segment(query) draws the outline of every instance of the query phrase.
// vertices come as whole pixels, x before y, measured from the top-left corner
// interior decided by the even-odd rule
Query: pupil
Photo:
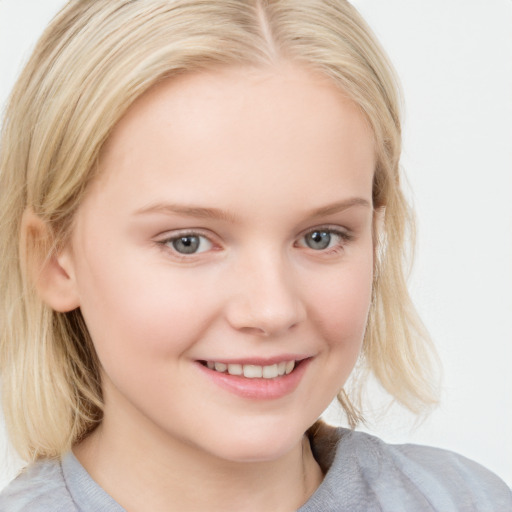
[[[315,231],[306,236],[307,245],[312,249],[321,250],[326,248],[329,246],[331,239],[330,233],[326,232]]]
[[[173,247],[177,252],[185,254],[191,254],[196,252],[199,246],[199,237],[195,236],[185,236],[177,239],[172,242]]]

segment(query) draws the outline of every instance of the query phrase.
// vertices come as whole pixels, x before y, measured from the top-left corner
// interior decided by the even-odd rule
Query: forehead
[[[359,109],[329,77],[297,65],[284,62],[273,67],[232,66],[205,71],[190,73],[167,79],[153,87],[137,99],[114,129],[103,151],[103,157],[107,156],[113,147],[122,146],[122,139],[134,138],[134,133],[142,129],[170,129],[178,125],[184,136],[189,134],[184,129],[188,127],[198,142],[203,135],[210,137],[212,126],[227,128],[239,133],[239,125],[245,122],[243,134],[249,138],[258,136],[258,126],[255,121],[253,131],[248,121],[252,119],[259,122],[265,122],[276,132],[286,123],[286,132],[291,135],[290,126],[297,121],[297,128],[304,132],[309,128],[312,134],[318,131],[318,120],[324,127],[322,133],[326,138],[335,124],[339,128],[343,122],[349,126],[354,138],[360,135],[371,136],[371,129]]]
[[[269,200],[282,200],[277,182],[288,182],[291,186],[304,185],[319,175],[320,168],[325,171],[322,179],[345,177],[345,187],[364,185],[365,190],[370,189],[375,164],[373,134],[358,107],[328,78],[304,68],[289,64],[271,68],[236,67],[192,73],[165,80],[141,96],[131,107],[115,128],[103,150],[100,161],[100,184],[113,180],[133,183],[134,192],[142,197],[145,190],[173,190],[186,199],[206,183],[205,198],[215,202],[218,189],[229,185],[237,190],[237,195],[262,193]]]

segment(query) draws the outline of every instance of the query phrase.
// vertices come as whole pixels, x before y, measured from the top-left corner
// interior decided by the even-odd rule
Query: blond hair
[[[178,74],[223,65],[266,65],[285,60],[296,62],[330,77],[361,109],[373,129],[377,159],[373,191],[374,208],[384,208],[383,229],[377,242],[372,303],[362,351],[363,373],[372,372],[388,393],[411,410],[419,411],[436,400],[431,371],[435,356],[428,337],[410,301],[406,285],[406,234],[413,235],[413,220],[400,187],[399,163],[401,148],[399,89],[393,70],[368,26],[348,2],[341,0],[76,0],[69,2],[45,31],[14,89],[4,119],[0,149],[0,302],[0,366],[5,416],[10,437],[19,454],[27,460],[58,456],[94,429],[102,417],[101,368],[79,309],[65,314],[53,311],[40,300],[27,270],[31,251],[44,251],[48,256],[66,241],[85,190],[96,172],[99,154],[112,129],[134,101],[157,82]],[[51,229],[52,241],[20,238],[22,217],[29,208]],[[362,378],[353,393],[343,392],[338,396],[352,427],[360,420]]]

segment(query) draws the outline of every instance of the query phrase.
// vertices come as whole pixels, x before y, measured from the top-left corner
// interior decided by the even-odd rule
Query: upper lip
[[[299,354],[284,354],[273,357],[267,358],[256,357],[234,358],[214,358],[200,359],[199,361],[206,361],[228,364],[252,365],[259,366],[269,366],[271,365],[289,361],[294,361],[298,362],[313,357],[309,355]]]

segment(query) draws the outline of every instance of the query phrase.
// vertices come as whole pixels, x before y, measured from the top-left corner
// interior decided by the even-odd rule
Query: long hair
[[[10,439],[24,460],[59,456],[96,427],[102,416],[100,365],[80,310],[60,314],[50,309],[38,296],[27,269],[31,251],[44,250],[49,255],[67,241],[75,213],[97,169],[99,153],[119,119],[136,99],[158,82],[183,73],[222,66],[253,65],[258,67],[289,60],[328,76],[360,109],[374,132],[376,159],[373,188],[373,207],[384,211],[382,227],[375,235],[375,266],[372,301],[361,357],[361,377],[351,391],[342,391],[339,398],[352,427],[361,419],[361,389],[369,371],[391,396],[415,412],[436,401],[431,373],[436,354],[410,300],[406,285],[409,249],[414,233],[413,217],[401,192],[399,164],[401,149],[400,101],[399,87],[390,63],[368,26],[352,6],[345,0],[72,0],[61,10],[42,36],[14,88],[6,111],[0,143],[0,364],[4,411]],[[25,246],[20,246],[21,218],[29,208],[50,228],[53,243],[27,238]]]

